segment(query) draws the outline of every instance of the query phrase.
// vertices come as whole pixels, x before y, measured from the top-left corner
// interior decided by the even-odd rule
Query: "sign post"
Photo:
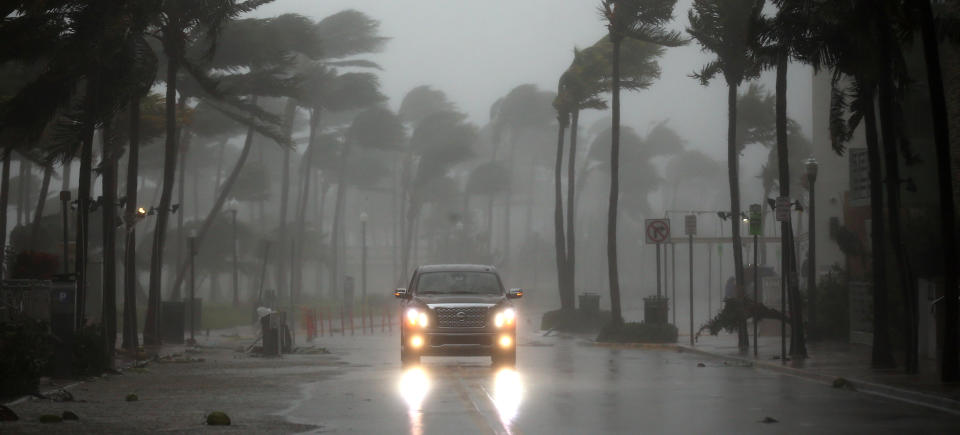
[[[656,244],[657,252],[657,298],[661,297],[660,257],[660,245],[668,240],[670,236],[670,224],[668,219],[646,219],[645,224],[646,243],[651,244]]]
[[[786,365],[786,325],[785,321],[786,311],[786,293],[788,268],[789,268],[788,258],[789,252],[782,242],[781,251],[781,298],[780,302],[781,312],[781,363]],[[788,197],[781,196],[776,199],[776,220],[781,223],[781,236],[785,242],[789,228],[788,224],[790,215],[790,202]]]
[[[697,231],[697,216],[693,214],[685,215],[685,232],[688,237],[689,247],[688,245],[689,261],[689,315],[690,337],[690,345],[694,347],[694,309],[693,260],[693,237]]]
[[[749,208],[749,229],[750,233],[753,237],[754,277],[753,281],[754,287],[754,304],[758,304],[760,300],[759,298],[760,292],[759,266],[758,257],[758,237],[762,231],[762,207],[758,204],[751,204]],[[753,319],[753,334],[754,356],[756,358],[758,354],[758,319],[754,314]]]

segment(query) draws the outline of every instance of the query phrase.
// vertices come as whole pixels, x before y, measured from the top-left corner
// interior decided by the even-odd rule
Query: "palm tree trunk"
[[[116,342],[116,215],[117,189],[117,146],[114,131],[114,120],[108,120],[103,130],[102,141],[102,162],[101,166],[102,184],[102,250],[103,255],[102,292],[102,325],[105,348],[106,367],[113,367],[113,353]]]
[[[185,211],[185,175],[188,170],[187,165],[187,157],[189,145],[187,142],[187,135],[184,128],[181,126],[178,131],[179,139],[179,156],[177,188],[178,190],[178,201],[179,207],[177,215],[177,224],[175,254],[175,273],[178,276],[184,273],[184,268],[180,265],[188,263],[182,260],[183,256],[183,247],[186,236],[183,231]],[[178,301],[182,299],[179,286],[175,285],[172,290],[169,298],[174,301]],[[185,99],[181,96],[179,106],[182,109],[185,105]]]
[[[896,273],[899,278],[903,300],[905,351],[905,369],[907,373],[918,373],[918,348],[916,296],[914,291],[913,278],[907,258],[902,236],[900,219],[901,211],[900,191],[901,187],[898,152],[898,137],[894,123],[894,92],[889,60],[886,54],[891,43],[887,22],[883,8],[878,8],[880,18],[877,23],[880,36],[880,46],[881,60],[879,70],[880,75],[878,100],[879,106],[881,141],[884,151],[885,178],[887,186],[887,211],[889,227],[889,237],[896,264]]]
[[[277,269],[277,291],[279,292],[287,288],[287,265],[286,261],[289,250],[288,246],[287,225],[287,213],[289,202],[290,180],[290,150],[285,147],[282,152],[281,193],[279,215]],[[288,137],[292,131],[292,128],[297,106],[295,100],[289,98],[284,113],[285,129]]]
[[[166,81],[167,85],[165,105],[166,127],[166,138],[164,154],[164,165],[161,195],[154,234],[151,262],[148,302],[144,332],[144,344],[159,344],[159,313],[161,294],[164,249],[177,163],[177,129],[176,106],[176,86],[178,63],[176,56],[168,56],[168,63]]]
[[[557,272],[557,284],[562,311],[569,311],[573,309],[569,304],[566,288],[567,280],[567,261],[566,244],[564,232],[562,184],[561,177],[562,171],[564,136],[565,128],[569,118],[567,113],[558,113],[558,132],[556,156],[555,171],[555,201],[554,214],[555,236],[555,249]]]
[[[886,265],[885,222],[884,211],[882,166],[877,131],[877,125],[874,108],[873,87],[863,86],[865,90],[860,97],[864,118],[869,166],[871,205],[871,220],[873,292],[874,313],[873,324],[872,368],[891,368],[896,366],[892,355],[888,324]]]
[[[776,127],[777,149],[780,195],[786,197],[790,196],[790,182],[787,122],[788,122],[786,107],[788,57],[782,54],[778,59],[776,71]],[[803,358],[807,356],[802,310],[802,300],[799,290],[795,267],[796,262],[792,259],[788,262],[791,266],[784,271],[788,274],[787,284],[790,318],[796,320],[791,323],[790,355],[795,358]],[[783,247],[789,247],[789,249],[784,248],[783,252],[789,253],[792,258],[794,244],[793,235],[788,222],[783,222],[781,238]],[[739,228],[739,215],[735,215],[736,228]]]
[[[741,308],[738,321],[738,346],[742,353],[749,349],[749,337],[747,332],[746,312],[742,309],[745,305],[744,273],[743,269],[742,248],[740,232],[741,222],[741,215],[738,167],[739,162],[736,139],[737,105],[737,83],[728,83],[728,169],[731,203],[731,219],[733,254],[735,273],[736,292]]]
[[[611,101],[612,115],[611,166],[611,177],[608,212],[607,233],[607,253],[609,284],[611,303],[611,320],[615,326],[623,325],[620,297],[617,252],[617,225],[619,190],[619,158],[620,136],[620,53],[621,39],[616,36],[613,40],[612,59],[612,97]]]
[[[568,157],[567,202],[566,251],[566,279],[568,296],[571,306],[574,305],[576,290],[576,281],[575,277],[576,273],[575,236],[575,211],[574,202],[576,181],[575,172],[575,167],[578,138],[579,116],[579,110],[574,109],[572,113],[569,137],[570,144]]]
[[[229,196],[233,186],[241,173],[253,146],[254,132],[254,128],[251,120],[251,124],[248,128],[243,148],[240,155],[231,172],[225,181],[223,187],[215,199],[211,209],[197,232],[194,244],[194,249],[199,251],[201,248],[206,235],[220,214],[223,206]],[[179,295],[181,286],[185,278],[189,265],[189,255],[177,268],[178,272],[173,283],[173,293]],[[254,97],[251,102],[256,105],[256,98]]]
[[[300,193],[300,203],[298,206],[296,220],[296,230],[300,240],[295,245],[296,258],[290,260],[294,262],[295,268],[295,275],[290,279],[295,283],[291,297],[291,308],[300,295],[302,283],[303,253],[303,239],[306,232],[305,223],[306,212],[309,201],[309,194],[311,182],[312,166],[313,155],[319,151],[313,148],[319,145],[316,145],[317,136],[320,132],[321,108],[316,107],[311,109],[310,116],[310,137],[308,146],[305,152],[305,158],[303,164],[303,182]]]
[[[948,121],[938,44],[930,2],[925,0],[911,0],[912,6],[918,10],[924,50],[931,107],[938,174],[940,217],[944,281],[944,297],[943,301],[945,325],[941,339],[942,353],[940,368],[941,380],[945,382],[955,382],[960,380],[960,361],[958,321],[960,310],[958,305],[957,274],[957,254],[955,232],[955,214],[953,192]]]
[[[342,232],[344,227],[343,218],[346,196],[348,188],[346,179],[348,159],[351,146],[345,143],[340,157],[337,191],[334,208],[333,226],[331,232],[331,254],[332,268],[333,272],[336,276],[332,281],[336,285],[333,289],[335,293],[338,289],[340,284],[341,274],[340,272],[346,259],[343,257],[341,246],[343,242],[343,236]]]
[[[124,299],[122,348],[132,351],[138,348],[136,300],[137,272],[136,257],[136,212],[138,208],[138,179],[140,128],[140,96],[131,99],[129,106],[130,123],[127,168],[125,220],[126,224],[124,270]]]
[[[77,282],[76,303],[76,320],[78,330],[85,325],[87,278],[87,265],[89,218],[89,209],[91,185],[93,136],[94,130],[92,121],[88,121],[90,125],[84,127],[85,131],[81,140],[80,163],[78,186],[75,255],[75,270]]]
[[[53,165],[45,165],[40,191],[34,215],[31,232],[31,246],[36,247],[41,227],[41,222],[49,189],[50,182],[53,171]]]
[[[6,252],[7,232],[7,213],[9,201],[9,188],[11,155],[6,152],[2,159],[2,172],[0,172],[0,265],[4,265],[6,260],[5,256]],[[8,278],[2,273],[6,268],[0,266],[0,278]],[[67,259],[62,260],[67,262]]]

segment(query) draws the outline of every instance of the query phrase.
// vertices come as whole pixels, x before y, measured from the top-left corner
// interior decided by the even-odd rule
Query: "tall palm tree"
[[[601,5],[601,12],[606,23],[612,48],[611,60],[612,70],[611,90],[612,124],[611,153],[611,177],[607,229],[607,255],[612,317],[613,325],[618,326],[623,324],[620,296],[617,249],[617,224],[619,193],[620,110],[621,72],[621,47],[625,39],[634,39],[645,42],[670,47],[675,47],[687,43],[678,32],[668,30],[663,27],[672,20],[676,0],[602,0]]]
[[[251,11],[273,0],[170,0],[162,2],[156,21],[157,31],[166,59],[166,71],[165,75],[166,89],[165,101],[166,107],[166,137],[164,147],[163,181],[154,234],[150,273],[147,317],[144,330],[144,343],[159,344],[159,308],[161,295],[163,256],[165,250],[166,232],[171,210],[172,196],[176,171],[178,145],[177,98],[178,73],[182,67],[204,85],[213,85],[203,76],[203,71],[187,58],[187,48],[191,39],[203,35],[208,55],[214,54],[220,32],[227,23],[241,14]]]
[[[737,122],[737,89],[742,82],[758,76],[759,66],[754,57],[758,42],[756,36],[764,0],[694,0],[693,6],[688,15],[690,23],[687,31],[701,46],[703,50],[714,53],[717,57],[692,76],[705,85],[718,74],[722,74],[728,87],[728,172],[731,200],[731,212],[735,218],[731,220],[733,251],[737,297],[742,301],[745,296],[740,214],[741,215],[739,180],[739,157],[736,134]],[[741,311],[738,332],[738,346],[742,352],[749,348],[745,312]]]
[[[945,325],[942,341],[942,355],[940,368],[941,380],[945,382],[955,382],[960,380],[960,360],[958,322],[960,311],[958,304],[957,256],[956,239],[949,236],[955,234],[955,213],[952,180],[948,119],[938,43],[935,30],[931,2],[924,0],[907,0],[907,5],[916,11],[921,32],[934,129],[934,138],[937,163],[940,212],[939,220],[943,246],[944,299]]]
[[[557,97],[554,102],[554,106],[557,112],[558,132],[554,178],[555,201],[554,212],[554,237],[558,288],[562,311],[571,311],[575,308],[571,281],[570,250],[570,244],[564,231],[564,220],[562,186],[561,182],[564,140],[564,133],[570,122],[571,103],[567,97],[564,88],[563,78],[561,78]],[[571,137],[571,149],[575,140]]]
[[[882,161],[875,104],[878,83],[877,68],[878,62],[876,28],[869,18],[874,4],[865,2],[818,2],[815,14],[824,18],[814,21],[811,34],[815,35],[814,44],[803,59],[817,70],[828,67],[832,72],[832,83],[830,119],[831,138],[835,151],[842,154],[846,142],[852,138],[854,132],[862,122],[865,133],[869,166],[871,221],[871,248],[873,291],[873,341],[871,365],[876,368],[890,368],[896,366],[892,353],[888,322],[889,315],[886,270],[887,260],[886,235],[886,219],[884,212]]]

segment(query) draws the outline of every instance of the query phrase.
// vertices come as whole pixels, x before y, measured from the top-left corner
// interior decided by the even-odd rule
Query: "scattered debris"
[[[60,423],[64,420],[61,417],[61,416],[49,414],[45,414],[38,417],[38,421],[42,423]]]
[[[837,377],[839,378],[834,379],[832,383],[832,387],[836,389],[845,389],[855,391],[856,389],[852,382],[842,377]]]
[[[207,415],[206,422],[207,425],[216,426],[227,426],[231,424],[231,421],[229,417],[226,413],[219,411],[214,411]]]
[[[331,353],[327,348],[323,347],[296,347],[293,353],[300,354],[306,354],[310,355],[315,354],[329,354]]]
[[[542,334],[543,337],[545,337],[549,336],[549,334],[555,331],[555,328],[551,328]]]
[[[0,421],[16,421],[20,419],[17,414],[9,408],[3,405],[0,405]]]
[[[74,401],[74,397],[70,392],[63,389],[58,389],[56,390],[41,394],[40,397],[44,399],[51,400],[55,402],[69,402]]]
[[[63,411],[62,415],[61,416],[62,420],[66,421],[71,420],[71,421],[75,421],[79,420],[79,416],[76,414],[70,411]]]
[[[778,423],[779,422],[778,420],[768,416],[767,416],[762,420],[758,422],[768,424],[774,423]]]
[[[138,401],[138,397],[137,394],[131,393],[127,395],[125,399],[128,402],[134,402]]]
[[[697,364],[697,367],[700,368],[706,367],[707,366],[703,363],[701,362]]]

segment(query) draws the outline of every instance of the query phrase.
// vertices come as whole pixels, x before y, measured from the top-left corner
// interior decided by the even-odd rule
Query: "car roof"
[[[469,272],[491,272],[495,273],[496,269],[492,266],[488,265],[470,264],[437,264],[435,265],[425,265],[421,266],[417,269],[417,273],[450,271]]]

